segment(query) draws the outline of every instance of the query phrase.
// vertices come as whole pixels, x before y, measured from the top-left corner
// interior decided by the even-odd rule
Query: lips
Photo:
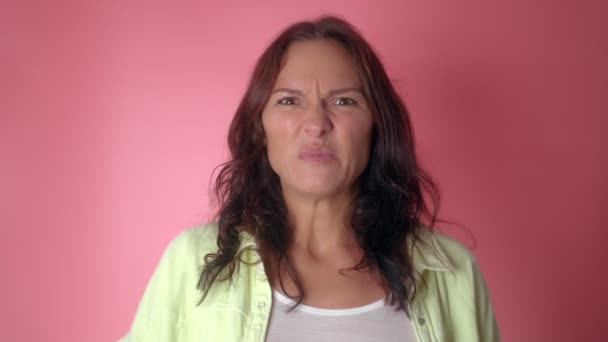
[[[336,159],[335,153],[330,149],[326,147],[305,147],[300,150],[298,154],[298,159],[311,162],[328,162]]]

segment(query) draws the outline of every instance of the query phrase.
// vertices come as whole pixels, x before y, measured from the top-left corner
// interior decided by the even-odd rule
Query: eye
[[[278,100],[277,104],[286,105],[293,105],[297,104],[297,99],[294,97],[286,97]]]
[[[356,103],[356,101],[350,98],[344,97],[340,97],[342,98],[337,98],[334,102],[334,104],[341,106],[348,105],[355,105]]]

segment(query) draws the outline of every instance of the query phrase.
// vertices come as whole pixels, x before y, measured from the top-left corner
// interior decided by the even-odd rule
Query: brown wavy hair
[[[439,191],[431,178],[421,167],[416,157],[414,138],[408,111],[404,103],[393,87],[379,58],[357,30],[343,19],[331,16],[325,16],[313,21],[302,21],[289,26],[270,44],[257,61],[248,86],[229,128],[228,145],[232,158],[221,166],[215,182],[214,195],[218,207],[217,220],[219,232],[217,240],[218,251],[208,255],[197,286],[202,292],[201,304],[215,282],[230,280],[241,262],[239,256],[240,232],[245,231],[253,236],[270,280],[277,278],[283,268],[298,288],[296,307],[302,302],[305,294],[297,273],[287,253],[293,238],[288,222],[288,214],[278,178],[268,162],[261,116],[283,64],[286,52],[292,43],[307,40],[329,39],[339,42],[351,55],[363,86],[363,91],[370,106],[374,120],[369,163],[358,179],[358,193],[354,199],[351,221],[352,230],[364,256],[352,269],[360,270],[370,267],[379,273],[389,301],[409,314],[408,305],[415,293],[414,271],[410,239],[417,241],[422,230],[435,224],[439,201]],[[424,199],[426,195],[432,205],[428,206]]]

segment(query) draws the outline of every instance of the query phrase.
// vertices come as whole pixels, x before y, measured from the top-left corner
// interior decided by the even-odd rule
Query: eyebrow
[[[331,90],[328,92],[328,96],[333,96],[353,91],[358,92],[363,95],[363,90],[359,87],[345,87],[347,88],[342,88]],[[273,89],[272,94],[280,92],[283,92],[295,95],[299,95],[301,96],[305,94],[300,90],[288,88],[278,88],[274,90]]]

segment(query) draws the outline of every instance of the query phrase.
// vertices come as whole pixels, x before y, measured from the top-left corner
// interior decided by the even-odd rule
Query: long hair
[[[439,202],[439,193],[431,178],[421,167],[416,158],[414,138],[408,111],[404,103],[393,87],[379,58],[357,30],[346,21],[332,16],[325,16],[313,21],[303,21],[291,25],[272,42],[259,58],[251,76],[250,82],[230,125],[228,136],[228,143],[231,159],[221,166],[215,182],[214,195],[218,206],[217,221],[219,232],[217,240],[218,251],[208,255],[197,286],[202,292],[202,302],[215,282],[230,280],[241,261],[238,255],[241,230],[253,235],[270,279],[276,279],[283,269],[298,288],[296,305],[301,303],[305,295],[301,281],[287,253],[293,238],[288,223],[288,214],[277,175],[270,166],[264,142],[265,137],[261,116],[283,64],[286,52],[292,43],[305,40],[329,39],[339,42],[352,57],[374,120],[369,162],[358,179],[358,191],[353,203],[351,228],[364,257],[352,269],[374,268],[380,276],[390,303],[409,314],[408,305],[415,295],[414,271],[410,240],[418,241],[423,226],[434,227]],[[427,205],[425,195],[432,205]]]

